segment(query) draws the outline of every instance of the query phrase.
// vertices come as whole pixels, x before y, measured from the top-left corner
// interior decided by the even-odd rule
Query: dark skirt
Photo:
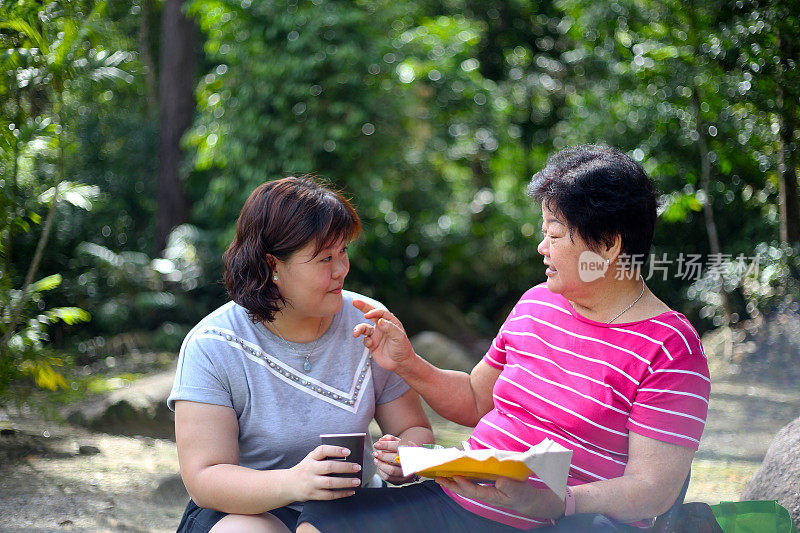
[[[354,496],[334,501],[307,501],[297,523],[308,522],[324,533],[350,533],[356,531],[379,531],[383,533],[461,533],[470,532],[493,533],[519,533],[519,529],[482,517],[464,509],[445,493],[437,483],[430,481],[395,488],[359,490]],[[644,531],[635,527],[619,523],[599,514],[580,514],[561,519],[557,524],[534,530],[543,533],[627,533]]]
[[[218,522],[228,514],[223,512],[199,507],[190,499],[185,510],[176,533],[207,533]],[[300,512],[287,507],[282,507],[268,511],[282,521],[290,531],[295,531],[297,525]]]

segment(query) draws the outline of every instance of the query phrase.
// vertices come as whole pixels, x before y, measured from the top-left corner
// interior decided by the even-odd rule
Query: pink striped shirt
[[[493,390],[494,408],[479,421],[469,441],[470,447],[523,451],[547,437],[574,451],[568,481],[570,486],[622,476],[627,460],[629,431],[654,439],[697,449],[705,423],[710,389],[708,366],[697,332],[682,314],[672,311],[639,322],[606,324],[587,319],[577,314],[565,298],[551,292],[542,284],[527,291],[511,312],[484,358],[485,363],[502,371]],[[464,508],[487,518],[523,529],[549,524],[547,520],[524,516],[509,510],[491,506],[447,491]],[[534,476],[530,476],[531,485],[541,488],[545,486]]]

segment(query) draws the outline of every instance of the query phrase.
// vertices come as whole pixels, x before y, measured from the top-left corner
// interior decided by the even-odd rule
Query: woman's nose
[[[547,237],[544,237],[539,244],[537,248],[538,253],[539,253],[544,256],[548,254],[549,248],[548,244],[546,244],[547,240]]]
[[[336,262],[336,265],[333,271],[333,277],[336,278],[344,277],[349,271],[349,259],[345,256],[344,258]]]

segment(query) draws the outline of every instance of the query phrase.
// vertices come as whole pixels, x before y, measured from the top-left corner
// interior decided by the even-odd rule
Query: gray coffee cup
[[[321,444],[345,447],[350,450],[350,454],[345,457],[329,457],[328,460],[339,460],[359,464],[362,468],[357,472],[351,474],[345,473],[331,473],[330,476],[335,477],[358,478],[363,483],[362,473],[363,471],[363,458],[366,433],[345,433],[341,434],[320,434]],[[340,489],[343,490],[352,490],[350,489]]]

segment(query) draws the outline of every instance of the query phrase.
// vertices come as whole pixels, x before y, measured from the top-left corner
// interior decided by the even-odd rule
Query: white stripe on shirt
[[[670,361],[674,360],[672,356],[665,346],[664,343],[653,338],[640,332],[625,329],[621,328],[610,328],[614,331],[625,333],[638,336],[647,340],[655,344],[660,346]]]
[[[578,377],[599,385],[608,389],[629,406],[632,405],[631,401],[622,393],[618,391],[611,385],[580,373],[571,371],[566,369],[551,359],[538,355],[511,347],[508,347],[512,352],[539,360],[550,364],[567,374]]]
[[[627,461],[613,459],[614,458],[587,447],[581,444],[582,443],[612,455],[626,458],[627,454],[606,448],[589,441],[561,428],[563,434],[557,433],[543,427],[529,423],[510,413],[504,412],[503,414],[534,430],[550,435],[561,441],[565,442],[578,447],[588,453],[595,455],[600,458],[606,460],[625,466]],[[493,394],[494,399],[514,406],[524,411],[529,414],[534,418],[541,422],[556,425],[551,421],[535,415],[520,405],[514,402]],[[565,437],[564,434],[568,435],[572,440]]]
[[[534,377],[551,385],[571,392],[603,407],[617,412],[625,416],[628,416],[628,412],[613,406],[607,404],[598,398],[585,394],[579,392],[572,388],[557,382],[545,378],[518,364],[506,365],[511,368],[517,368]]]
[[[523,386],[509,379],[501,374],[498,379],[501,379],[506,382],[517,387],[538,399],[561,410],[571,414],[595,427],[620,436],[627,437],[627,432],[617,431],[597,423],[582,415],[555,402],[545,398],[542,396],[537,394]]]
[[[673,394],[693,397],[699,399],[708,405],[708,400],[699,395],[683,391],[670,390],[664,389],[659,389],[641,388],[638,392],[647,392],[660,393]]]
[[[520,304],[527,303],[531,304],[535,304],[544,306],[549,307],[556,310],[571,316],[571,314],[569,311],[557,305],[552,303],[539,300],[521,300],[517,303]]]
[[[699,444],[699,440],[680,434],[663,430],[646,425],[639,422],[631,418],[629,422],[633,424],[652,431],[672,436],[690,441],[694,443]]]
[[[611,343],[598,338],[579,334],[561,327],[539,318],[528,315],[522,315],[519,317],[509,320],[509,322],[519,320],[526,318],[559,331],[569,336],[604,345],[632,356],[649,366],[650,362],[633,351]]]
[[[509,335],[523,336],[532,337],[537,339],[548,347],[587,361],[605,366],[617,372],[625,377],[638,386],[641,383],[621,369],[610,363],[604,360],[590,357],[554,345],[546,341],[540,336],[538,334],[522,331],[522,332],[503,330],[502,333]]]
[[[699,373],[691,371],[678,369],[662,369],[652,370],[651,368],[651,373],[674,373],[690,375],[697,377],[705,381],[711,383],[709,378]]]
[[[657,407],[651,405],[643,404],[639,402],[635,402],[634,405],[637,405],[641,407],[650,409],[670,414],[687,418],[692,419],[705,424],[705,420],[686,413],[681,412]]]
[[[653,319],[652,322],[656,323],[663,326],[673,330],[679,335],[685,344],[688,350],[690,355],[694,355],[693,354],[691,347],[682,332],[673,326],[664,322],[657,320]]]

